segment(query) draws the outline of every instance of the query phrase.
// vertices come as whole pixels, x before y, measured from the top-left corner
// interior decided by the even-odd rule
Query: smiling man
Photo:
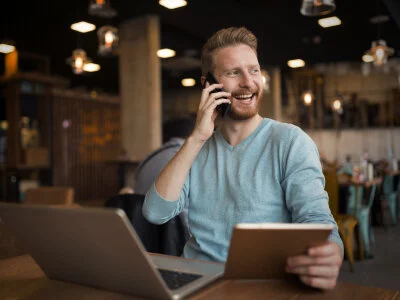
[[[180,150],[162,171],[147,194],[143,209],[143,213],[149,221],[159,224],[166,222],[181,212],[185,205],[185,199],[190,198],[189,209],[189,227],[192,236],[184,248],[184,256],[190,258],[226,262],[233,226],[238,223],[284,222],[289,223],[329,223],[336,224],[329,210],[327,194],[324,190],[324,179],[316,146],[310,138],[298,127],[261,117],[258,112],[263,90],[263,84],[257,54],[257,38],[245,28],[232,28],[219,30],[205,44],[202,51],[202,83],[210,71],[220,83],[205,86],[200,101],[195,128]],[[289,258],[285,271],[299,275],[304,284],[323,289],[330,289],[335,286],[342,260],[343,246],[336,227],[328,241],[322,246],[310,248],[307,254]],[[218,113],[215,108],[222,103],[232,103],[228,115],[220,121],[218,130],[214,130]],[[223,91],[212,93],[217,88],[223,88]]]

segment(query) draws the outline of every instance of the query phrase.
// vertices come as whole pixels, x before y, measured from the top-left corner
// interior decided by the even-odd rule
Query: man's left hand
[[[301,255],[288,258],[286,266],[286,271],[289,273],[297,274],[303,283],[312,287],[323,289],[333,289],[336,285],[337,279],[343,259],[341,248],[336,242],[329,241],[321,246],[313,247],[308,249],[307,255]]]

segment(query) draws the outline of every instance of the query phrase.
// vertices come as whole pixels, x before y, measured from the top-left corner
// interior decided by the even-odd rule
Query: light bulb
[[[335,99],[333,102],[332,106],[335,111],[339,111],[340,110],[342,105],[341,106],[341,101],[339,99]]]
[[[383,60],[385,53],[383,49],[382,48],[378,48],[380,49],[377,49],[376,54],[378,60]]]
[[[104,36],[105,40],[106,47],[111,47],[114,40],[114,36],[112,32],[111,31],[107,31]]]
[[[303,97],[303,98],[305,105],[308,105],[306,106],[310,105],[313,99],[312,93],[310,92],[306,92]]]
[[[79,69],[81,69],[83,65],[83,59],[81,57],[77,57],[75,61],[75,67]]]
[[[322,0],[314,0],[314,5],[317,6],[321,6],[322,4]]]

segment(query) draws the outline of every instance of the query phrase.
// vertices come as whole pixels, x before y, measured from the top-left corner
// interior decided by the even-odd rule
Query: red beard
[[[262,90],[247,91],[241,90],[237,90],[232,92],[233,98],[236,95],[250,94],[254,94],[255,100],[255,105],[251,105],[250,107],[240,107],[234,102],[238,102],[241,100],[233,99],[233,100],[228,115],[231,119],[236,120],[245,120],[250,119],[256,115],[257,115],[259,111],[259,107],[261,103],[262,95]]]

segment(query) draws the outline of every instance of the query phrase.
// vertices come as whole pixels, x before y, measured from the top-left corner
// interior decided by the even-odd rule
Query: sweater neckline
[[[219,127],[216,131],[216,136],[222,143],[224,147],[231,151],[233,151],[242,147],[245,146],[250,143],[261,129],[267,124],[268,120],[264,118],[253,132],[247,137],[238,144],[234,146],[230,145],[223,135]]]

